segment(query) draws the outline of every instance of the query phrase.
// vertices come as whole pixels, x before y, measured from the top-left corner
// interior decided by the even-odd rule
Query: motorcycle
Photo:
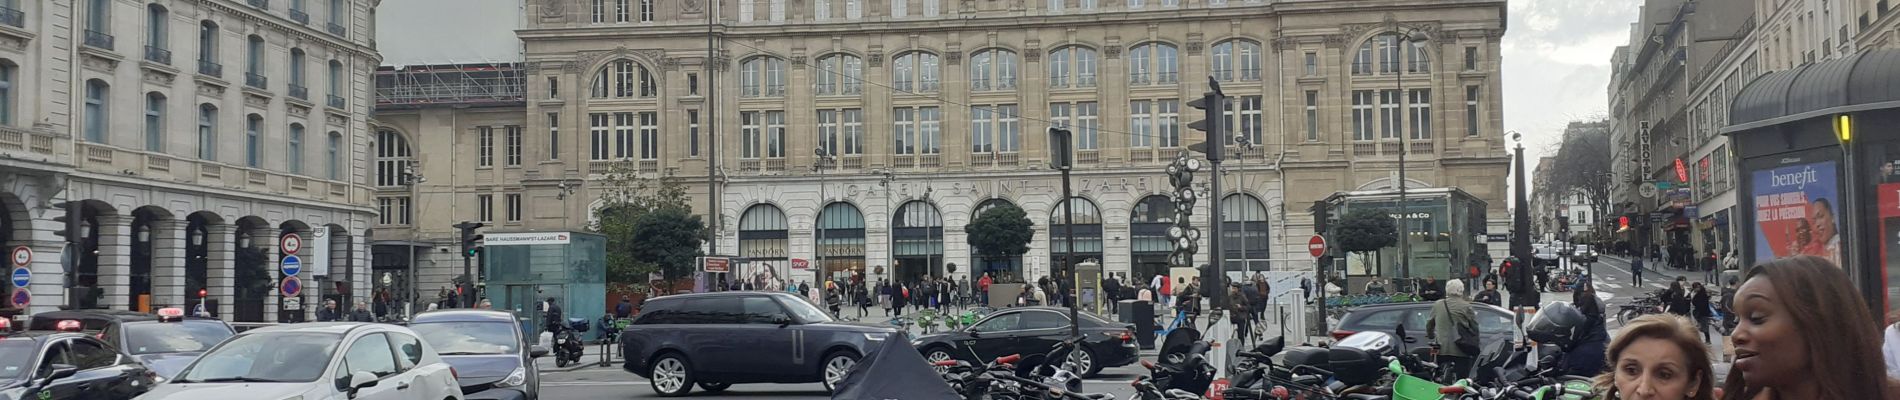
[[[958,360],[946,360],[933,363],[933,367],[941,369],[944,378],[964,400],[1031,400],[1054,399],[1085,400],[1112,400],[1115,396],[1108,394],[1092,394],[1080,392],[1080,377],[1068,382],[1039,374],[1050,372],[1058,374],[1063,371],[1042,371],[1049,366],[1039,364],[1034,358],[1046,357],[1042,355],[1033,355],[1027,358],[1014,354],[998,358],[981,366]]]
[[[1616,316],[1617,320],[1619,324],[1626,324],[1639,317],[1652,314],[1659,314],[1664,312],[1662,299],[1654,294],[1649,294],[1631,301],[1630,303],[1620,306],[1620,309]]]
[[[554,334],[554,349],[557,367],[564,367],[571,364],[579,363],[584,352],[584,344],[580,334],[585,332],[590,328],[587,320],[583,318],[567,318],[567,325]]]

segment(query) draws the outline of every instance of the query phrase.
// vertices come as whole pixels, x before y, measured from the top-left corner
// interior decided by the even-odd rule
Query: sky
[[[1614,49],[1628,42],[1630,24],[1636,21],[1641,0],[1512,0],[1509,4],[1508,26],[1502,45],[1504,93],[1504,129],[1523,133],[1526,152],[1530,162],[1525,171],[1533,171],[1540,156],[1550,154],[1560,139],[1564,127],[1569,121],[1607,116],[1607,101],[1610,72],[1609,62]]]
[[[382,2],[377,8],[379,23],[377,30],[378,46],[386,67],[424,64],[465,64],[521,62],[520,43],[512,29],[521,26],[520,0],[398,0]]]

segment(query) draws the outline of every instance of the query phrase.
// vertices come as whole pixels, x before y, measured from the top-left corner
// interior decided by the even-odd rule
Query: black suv
[[[891,326],[840,323],[803,298],[779,292],[722,292],[665,296],[646,301],[641,314],[621,335],[625,370],[647,379],[655,392],[663,396],[685,396],[695,384],[710,392],[722,391],[736,383],[802,383],[821,382],[829,392],[869,350],[886,340],[903,340]]]
[[[205,351],[235,334],[234,329],[226,322],[213,318],[185,317],[182,308],[164,308],[157,315],[120,310],[68,310],[45,312],[34,315],[29,325],[29,330],[56,330],[56,324],[62,321],[78,321],[81,325],[80,332],[94,333],[99,340],[145,364],[164,378],[172,378]]]

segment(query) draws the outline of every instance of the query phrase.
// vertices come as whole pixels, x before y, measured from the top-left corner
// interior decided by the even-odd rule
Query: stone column
[[[227,321],[233,321],[234,317],[228,313],[233,310],[235,278],[235,256],[237,236],[237,226],[228,224],[214,224],[206,226],[207,288],[211,299],[216,300],[217,305],[216,309],[207,307],[207,312]]]
[[[153,221],[152,225],[151,238],[153,259],[151,264],[153,305],[158,306],[183,306],[190,295],[186,293],[185,267],[186,263],[186,231],[189,222],[179,219]]]
[[[93,229],[98,229],[97,286],[105,292],[99,306],[112,309],[127,310],[131,309],[128,299],[130,288],[130,270],[132,238],[131,233],[132,217],[120,215],[100,215],[95,218],[98,225]]]
[[[64,239],[54,234],[65,226],[52,218],[65,214],[62,208],[55,207],[43,210],[44,218],[37,218],[27,222],[32,228],[26,238],[27,242],[16,241],[15,243],[28,245],[34,254],[29,267],[32,273],[29,289],[31,294],[27,308],[29,313],[56,311],[63,305],[69,304],[66,298],[68,293],[64,288],[65,276],[60,263]],[[8,301],[12,301],[12,293],[7,293]]]

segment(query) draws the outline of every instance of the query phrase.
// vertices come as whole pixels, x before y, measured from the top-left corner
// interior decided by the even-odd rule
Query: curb
[[[584,357],[581,363],[570,365],[566,367],[555,367],[539,368],[539,372],[566,372],[590,368],[599,367],[614,367],[620,364],[623,360],[617,357],[611,358],[607,366],[600,366],[597,356],[591,360]]]

